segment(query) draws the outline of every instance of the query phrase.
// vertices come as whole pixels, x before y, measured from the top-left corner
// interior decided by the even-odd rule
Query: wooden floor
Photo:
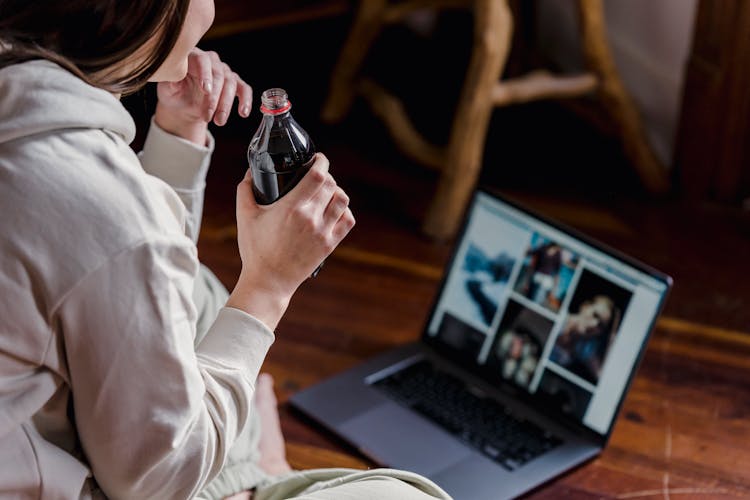
[[[715,208],[689,209],[672,202],[652,203],[624,198],[607,203],[527,191],[509,193],[534,208],[593,235],[675,276],[676,286],[648,348],[645,359],[624,406],[609,446],[601,457],[533,494],[533,498],[623,498],[684,496],[709,498],[750,496],[750,418],[750,332],[747,307],[747,237],[739,232],[737,215]],[[451,246],[424,239],[416,229],[435,182],[431,175],[405,163],[385,164],[377,152],[329,140],[327,151],[341,183],[349,190],[358,223],[351,235],[328,260],[322,273],[299,290],[277,332],[277,338],[263,369],[276,377],[290,462],[300,468],[343,466],[366,467],[376,465],[296,415],[283,403],[291,394],[381,351],[418,338]],[[199,246],[201,257],[230,287],[239,270],[233,227],[233,183],[239,173],[226,174],[232,162],[222,156],[224,149],[242,151],[244,142],[230,137],[220,145],[209,186],[204,225]]]
[[[496,187],[530,207],[581,230],[675,277],[675,286],[617,422],[610,442],[602,456],[530,494],[530,498],[750,498],[750,281],[750,223],[739,210],[707,204],[685,204],[678,199],[650,200],[640,194],[612,141],[587,128],[561,106],[539,104],[495,113],[482,181]],[[405,160],[391,146],[381,127],[360,107],[341,127],[327,127],[314,120],[330,58],[321,62],[321,74],[311,76],[311,94],[291,93],[295,114],[331,159],[334,174],[349,193],[358,225],[328,260],[321,274],[301,287],[277,330],[277,338],[263,369],[275,376],[290,463],[299,468],[351,466],[363,468],[375,465],[349,447],[293,413],[285,402],[291,394],[385,349],[418,339],[451,247],[423,238],[418,229],[436,184],[435,175]],[[234,229],[234,187],[245,172],[244,150],[258,120],[257,114],[247,122],[233,121],[228,128],[216,131],[217,151],[209,177],[204,222],[199,245],[200,258],[231,288],[240,268]],[[231,39],[232,48],[256,40]],[[254,73],[266,86],[267,74]]]

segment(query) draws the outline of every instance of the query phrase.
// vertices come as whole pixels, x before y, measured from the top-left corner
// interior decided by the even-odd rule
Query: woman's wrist
[[[227,302],[227,306],[244,311],[264,323],[273,332],[287,308],[292,294],[264,286],[261,280],[256,280],[242,272],[238,281]]]
[[[201,120],[188,120],[175,116],[175,113],[157,104],[154,120],[159,127],[168,133],[192,142],[197,145],[203,147],[207,146],[208,136],[208,124]]]

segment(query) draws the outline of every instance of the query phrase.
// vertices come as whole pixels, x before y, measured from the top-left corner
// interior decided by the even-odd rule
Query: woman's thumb
[[[252,187],[252,174],[251,169],[248,169],[243,179],[239,184],[237,188],[237,210],[251,211],[257,208],[257,203],[255,199]]]

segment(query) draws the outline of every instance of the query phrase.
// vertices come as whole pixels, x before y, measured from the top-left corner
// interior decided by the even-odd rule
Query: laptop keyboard
[[[426,359],[375,382],[373,385],[447,430],[509,470],[515,469],[562,443],[560,439],[531,422],[515,416],[500,403],[490,398],[479,397],[468,390],[466,384],[456,377],[435,367]]]

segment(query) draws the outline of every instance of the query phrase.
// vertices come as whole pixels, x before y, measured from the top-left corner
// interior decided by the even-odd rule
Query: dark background
[[[558,220],[673,276],[676,284],[665,313],[687,320],[739,330],[750,328],[750,282],[743,278],[750,275],[750,222],[739,206],[684,198],[678,183],[669,195],[656,198],[646,195],[614,136],[561,101],[541,101],[494,110],[488,132],[480,183],[521,201],[547,217]],[[201,48],[214,50],[254,87],[256,97],[250,119],[233,116],[226,127],[212,127],[218,145],[208,180],[206,215],[222,211],[233,218],[233,185],[245,175],[247,145],[259,122],[259,94],[266,88],[281,86],[287,90],[293,105],[292,113],[332,162],[332,173],[350,195],[358,224],[350,237],[375,250],[379,243],[367,239],[377,224],[392,224],[388,242],[401,230],[417,235],[437,185],[437,173],[407,159],[393,144],[384,127],[359,98],[341,125],[322,124],[319,114],[327,92],[330,75],[351,22],[350,14],[262,29],[203,42]],[[426,136],[439,144],[446,136],[465,70],[470,33],[470,21],[453,12],[450,24],[442,17],[433,35],[426,38],[404,27],[392,27],[381,37],[365,63],[365,70],[402,97],[412,118]],[[153,86],[123,100],[136,119],[139,132],[133,148],[140,148],[155,103]],[[409,257],[409,247],[397,247],[398,257]],[[518,64],[509,64],[509,71],[519,71]],[[510,62],[521,59],[515,53]]]
[[[328,90],[329,78],[350,25],[350,16],[269,28],[204,42],[199,46],[205,50],[214,50],[254,88],[253,114],[246,121],[234,116],[220,134],[249,140],[260,121],[259,97],[264,88],[279,87],[286,89],[292,103],[294,117],[311,135],[321,151],[334,144],[345,142],[364,151],[376,160],[401,168],[412,168],[394,148],[382,124],[374,118],[361,100],[357,100],[351,113],[340,126],[331,126],[320,122],[319,114]],[[624,160],[614,137],[602,137],[601,132],[555,102],[540,102],[508,107],[494,113],[489,130],[481,183],[506,189],[556,191],[561,188],[593,194],[603,199],[616,192],[640,197],[641,188],[633,171]],[[434,32],[428,38],[397,24],[387,29],[374,45],[365,63],[364,72],[401,97],[413,122],[426,138],[437,144],[446,143],[470,50],[472,20],[469,14],[457,11],[439,16]],[[140,131],[145,131],[155,102],[153,87],[125,99],[126,105],[136,116]],[[434,180],[435,174],[424,169],[425,180]]]

